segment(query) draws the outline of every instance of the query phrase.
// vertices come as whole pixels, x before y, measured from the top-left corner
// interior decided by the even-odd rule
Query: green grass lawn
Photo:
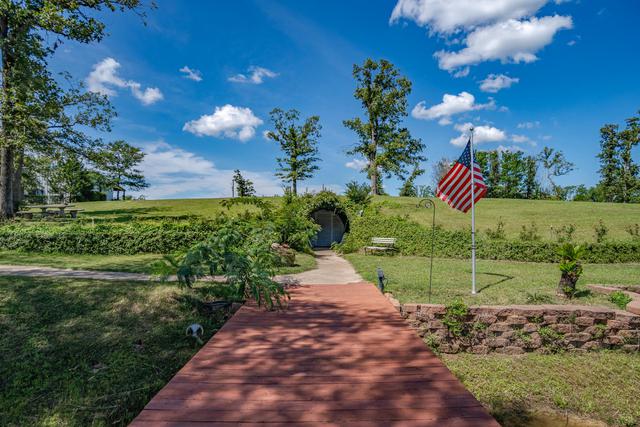
[[[489,408],[494,416],[505,426],[535,425],[539,426],[566,425],[562,419],[556,419],[556,424],[539,422],[534,424],[530,419],[537,420],[536,411],[547,410],[561,411],[603,421],[611,425],[636,426],[640,423],[640,406],[638,402],[638,385],[640,381],[640,355],[615,352],[596,352],[598,353],[545,355],[529,354],[517,357],[500,355],[480,355],[463,354],[442,356],[444,362],[474,395]],[[579,422],[571,425],[578,426],[583,424]]]
[[[640,204],[630,204],[503,199],[484,199],[477,204],[477,230],[484,233],[488,227],[494,229],[501,218],[508,238],[516,238],[523,225],[529,226],[532,221],[536,223],[541,238],[546,240],[553,239],[550,227],[558,228],[570,224],[576,225],[575,240],[580,241],[594,241],[594,227],[601,218],[609,229],[608,239],[627,240],[631,237],[625,230],[627,226],[640,222]],[[237,212],[256,209],[249,206],[235,206],[229,211],[220,204],[223,199],[176,199],[172,200],[146,200],[76,203],[77,207],[84,209],[82,216],[100,219],[119,219],[124,221],[136,217],[165,217],[190,215],[208,218],[214,218],[222,212]],[[374,204],[380,205],[383,214],[407,216],[420,223],[430,226],[431,216],[425,209],[416,207],[417,198],[381,196],[374,198]],[[436,198],[436,223],[447,229],[457,229],[469,227],[470,223],[469,214],[464,214],[450,208]],[[280,197],[267,198],[275,203],[280,203]]]
[[[500,218],[504,223],[504,229],[508,238],[516,238],[524,225],[528,227],[535,221],[540,237],[544,240],[556,240],[551,231],[552,225],[556,230],[565,225],[573,224],[577,227],[573,238],[577,241],[594,241],[594,227],[601,218],[609,229],[607,237],[614,240],[629,240],[630,236],[625,230],[627,226],[640,222],[640,204],[577,202],[542,200],[497,199],[483,199],[476,205],[476,227],[479,233],[486,232],[487,228],[495,229]],[[431,212],[424,208],[417,208],[416,204],[419,199],[413,198],[384,196],[375,198],[375,202],[381,205],[383,214],[406,215],[411,219],[430,227],[431,223]],[[470,228],[470,213],[465,214],[452,209],[439,199],[436,199],[436,223],[447,229]]]
[[[470,305],[528,304],[527,294],[547,295],[552,303],[567,303],[564,299],[554,296],[560,273],[556,264],[484,260],[477,260],[477,288],[479,292],[476,296],[470,295],[471,284],[471,264],[469,260],[446,259],[434,259],[432,291],[432,303],[446,303],[458,298]],[[359,254],[348,254],[344,257],[351,262],[359,273],[367,280],[376,283],[376,267],[381,267],[388,279],[387,289],[391,292],[402,302],[427,302],[428,276],[429,259],[424,257],[382,256],[375,256]],[[640,284],[640,264],[586,264],[584,268],[584,275],[578,284],[579,288],[589,283],[612,284]],[[582,296],[572,301],[578,304],[599,305],[614,307],[605,296],[595,294]]]
[[[147,402],[200,347],[184,335],[187,325],[196,322],[204,325],[206,340],[221,326],[223,320],[205,317],[175,298],[183,293],[175,285],[141,283],[0,277],[0,425],[47,425],[51,426],[126,425],[143,407]]]
[[[149,264],[162,258],[161,254],[113,255],[61,254],[21,252],[15,251],[0,251],[0,264],[17,265],[35,265],[62,268],[79,269],[103,271],[115,271],[151,274],[152,270]],[[278,268],[278,274],[292,274],[297,273],[315,268],[316,263],[313,256],[305,253],[297,253],[296,258],[296,266]]]

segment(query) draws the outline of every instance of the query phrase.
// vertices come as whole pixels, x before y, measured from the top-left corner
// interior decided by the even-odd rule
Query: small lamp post
[[[378,287],[382,294],[383,293],[384,295],[384,283],[386,279],[383,270],[379,267],[377,267]]]
[[[435,204],[432,199],[427,198],[419,201],[417,205],[418,208],[422,206],[428,209],[432,209],[432,224],[431,247],[431,253],[430,262],[429,277],[428,298],[428,302],[431,303],[432,285],[432,281],[433,259],[434,255],[435,233]]]

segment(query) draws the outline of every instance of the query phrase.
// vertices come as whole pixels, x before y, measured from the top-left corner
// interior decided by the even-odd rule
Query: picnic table
[[[78,213],[84,209],[70,209],[76,205],[72,204],[50,204],[48,205],[29,205],[25,208],[32,209],[40,209],[42,217],[46,217],[47,215],[52,214],[62,217],[67,213],[69,214],[71,218],[76,218]],[[22,212],[25,213],[30,213],[28,212]]]

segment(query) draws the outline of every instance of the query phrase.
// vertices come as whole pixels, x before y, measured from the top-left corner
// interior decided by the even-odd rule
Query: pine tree
[[[250,197],[255,195],[255,190],[252,181],[243,177],[240,170],[236,169],[234,172],[233,181],[236,193],[238,197]]]
[[[100,152],[92,156],[93,160],[96,165],[104,174],[106,178],[106,183],[113,188],[117,188],[117,198],[119,198],[119,192],[121,188],[123,200],[126,195],[126,189],[138,190],[149,187],[141,171],[137,168],[144,159],[144,154],[140,149],[129,144],[121,140],[107,144]]]
[[[421,154],[425,145],[418,139],[413,138],[408,130],[400,125],[402,119],[407,116],[407,96],[411,91],[411,82],[401,75],[393,64],[386,60],[374,61],[368,58],[362,66],[355,64],[352,71],[357,84],[354,97],[361,102],[365,115],[365,119],[357,118],[343,121],[344,125],[355,132],[360,142],[352,149],[348,151],[348,155],[361,155],[368,161],[367,174],[371,182],[372,194],[377,195],[381,194],[380,184],[382,175],[389,177],[394,174],[402,180],[408,172],[407,167],[426,159]]]
[[[275,130],[267,132],[267,137],[278,143],[285,156],[277,158],[279,169],[276,176],[286,183],[290,183],[293,195],[297,195],[297,185],[299,181],[310,179],[318,168],[316,164],[319,160],[317,146],[321,128],[318,116],[312,116],[306,119],[303,124],[298,124],[300,113],[294,109],[286,111],[276,108],[269,113]]]

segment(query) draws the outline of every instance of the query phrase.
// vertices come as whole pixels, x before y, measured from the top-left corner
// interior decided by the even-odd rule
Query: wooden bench
[[[367,246],[364,248],[365,254],[369,253],[380,252],[395,252],[396,250],[395,244],[397,239],[396,238],[376,237],[371,238],[371,246]]]

